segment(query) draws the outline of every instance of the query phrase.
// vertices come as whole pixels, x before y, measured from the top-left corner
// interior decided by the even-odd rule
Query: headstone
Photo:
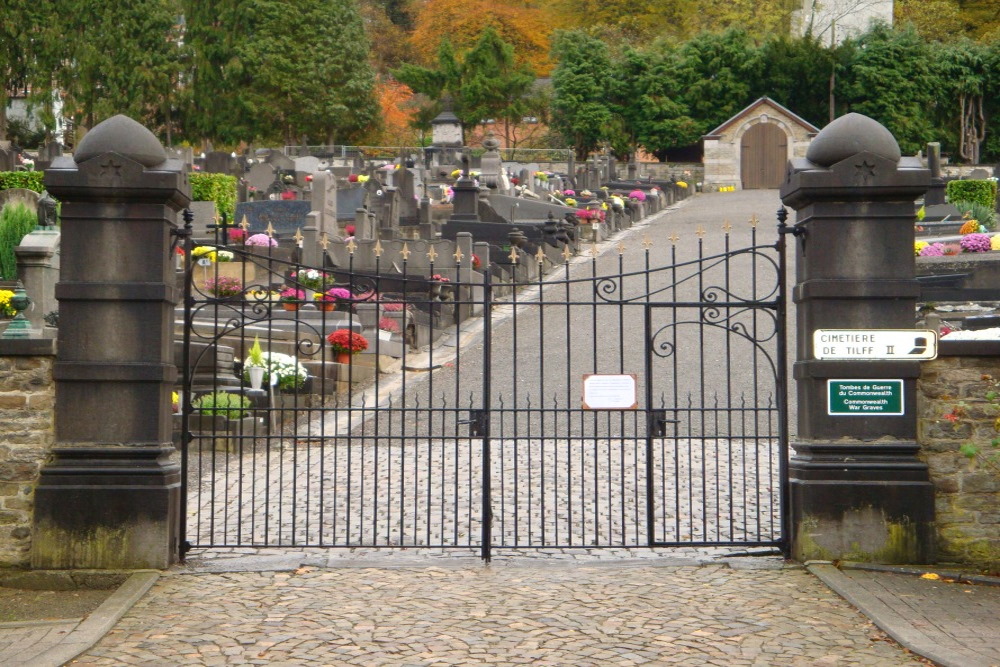
[[[8,204],[13,205],[22,204],[30,210],[36,210],[40,197],[39,193],[23,188],[11,188],[4,190],[0,190],[0,212]]]
[[[353,220],[357,209],[364,209],[366,205],[368,194],[367,188],[355,185],[348,188],[339,188],[335,190],[336,202],[335,208],[339,220]]]
[[[401,224],[418,224],[418,199],[416,189],[416,183],[415,170],[404,167],[395,171],[395,184],[399,193],[399,218]]]
[[[206,154],[203,163],[203,171],[210,173],[214,173],[229,174],[233,173],[235,166],[235,160],[230,153],[219,151],[211,151]]]
[[[480,182],[492,189],[499,188],[502,166],[502,162],[501,157],[497,149],[499,148],[499,142],[495,137],[491,131],[481,143],[486,150],[481,159],[481,171]]]
[[[0,148],[0,172],[5,172],[14,171],[16,163],[17,152],[12,149],[8,149]]]
[[[332,234],[336,229],[338,206],[337,207],[338,191],[336,178],[328,172],[320,171],[313,174],[311,204],[312,210],[321,214],[317,227],[320,234],[324,232]]]
[[[306,216],[312,209],[312,203],[300,200],[278,201],[265,200],[261,201],[244,202],[237,204],[235,214],[236,224],[241,224],[245,217],[249,225],[248,233],[252,234],[264,232],[270,223],[277,235],[288,238],[294,235],[296,231],[304,227],[306,223]]]
[[[317,157],[311,156],[305,156],[303,157],[299,157],[294,160],[294,169],[297,174],[313,174],[321,169],[320,164],[321,160]]]
[[[192,201],[188,208],[192,211],[193,216],[192,225],[192,234],[195,239],[215,239],[215,231],[210,226],[215,225],[217,216],[216,205],[214,201]],[[226,239],[221,240],[225,243]]]
[[[985,180],[990,177],[990,173],[985,169],[979,168],[975,168],[970,174],[968,178],[971,180]]]
[[[267,163],[259,163],[253,165],[245,178],[246,181],[249,186],[254,188],[261,193],[265,193],[275,180],[276,172],[274,167]]]
[[[274,167],[280,170],[293,172],[295,169],[295,165],[294,161],[279,150],[272,149],[268,155],[266,161]]]

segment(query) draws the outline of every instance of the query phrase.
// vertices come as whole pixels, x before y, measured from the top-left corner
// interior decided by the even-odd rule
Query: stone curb
[[[930,573],[937,574],[942,578],[953,579],[958,582],[983,585],[1000,586],[1000,577],[972,574],[960,571],[934,568],[924,568],[886,565],[847,561],[843,561],[839,563],[840,569],[849,569],[904,574],[919,576]]]
[[[854,582],[830,562],[810,561],[805,564],[806,569],[839,595],[845,599],[902,646],[942,667],[971,667],[970,657],[944,648],[929,640],[927,636],[914,627],[910,621],[888,605]],[[885,568],[885,571],[898,572],[900,568]]]
[[[12,666],[38,667],[51,665],[56,666],[65,664],[91,648],[112,629],[121,618],[152,586],[160,576],[160,571],[136,571],[103,603],[55,646],[29,658],[28,660],[12,663]]]

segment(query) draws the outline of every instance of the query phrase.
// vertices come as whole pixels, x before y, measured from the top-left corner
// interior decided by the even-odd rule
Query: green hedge
[[[42,171],[16,171],[12,172],[0,172],[0,190],[15,188],[22,188],[41,193],[44,188]]]
[[[24,236],[34,230],[37,224],[37,216],[35,212],[22,204],[11,205],[9,204],[0,211],[0,277],[5,280],[14,280],[18,279],[15,249],[20,243]]]
[[[955,180],[947,182],[946,189],[946,194],[949,202],[971,202],[976,203],[995,211],[997,193],[997,182],[992,180]]]
[[[233,224],[237,194],[237,180],[235,176],[225,174],[193,172],[189,174],[192,188],[192,200],[197,201],[214,201],[219,214],[225,214],[229,222]]]

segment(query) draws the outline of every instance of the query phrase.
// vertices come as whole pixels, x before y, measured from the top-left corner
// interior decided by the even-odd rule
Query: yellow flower
[[[215,249],[208,246],[197,246],[192,251],[192,257],[196,258],[200,258],[204,257],[209,259],[210,261],[215,262],[217,258]]]
[[[688,185],[686,182],[682,181],[678,181],[676,184],[678,187],[687,189]]]
[[[979,222],[974,219],[968,219],[962,226],[959,231],[960,234],[964,236],[965,235],[978,232],[979,230]]]
[[[14,292],[9,290],[0,290],[0,315],[9,316],[13,316],[15,312],[11,305],[11,301],[14,296]]]
[[[914,244],[914,251],[916,256],[919,256],[921,250],[929,245],[929,243],[924,241],[916,241]]]
[[[991,237],[991,250],[1000,250],[1000,235],[995,235]]]

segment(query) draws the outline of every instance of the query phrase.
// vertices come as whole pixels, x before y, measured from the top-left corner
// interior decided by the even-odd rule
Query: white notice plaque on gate
[[[584,374],[583,379],[583,385],[582,408],[586,410],[633,410],[638,408],[637,395],[637,380],[635,374]]]

